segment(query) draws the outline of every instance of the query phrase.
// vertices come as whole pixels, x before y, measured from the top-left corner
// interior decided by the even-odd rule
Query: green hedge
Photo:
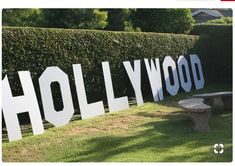
[[[207,40],[201,48],[201,50],[205,50],[199,54],[202,56],[205,69],[204,70],[207,80],[224,82],[232,81],[232,25],[218,25],[203,24],[199,25],[195,25],[193,29],[190,34],[197,35],[201,35],[201,36],[205,35],[207,36]]]
[[[3,27],[3,45],[2,49],[3,61],[3,69],[6,69],[14,94],[17,95],[22,94],[17,75],[17,71],[29,70],[33,79],[39,101],[40,101],[40,93],[38,87],[38,79],[47,66],[58,66],[69,75],[75,108],[77,106],[77,102],[72,69],[72,64],[81,64],[84,76],[85,85],[88,96],[88,100],[91,102],[97,100],[106,100],[105,88],[103,79],[101,61],[109,61],[111,70],[115,94],[117,97],[123,95],[134,96],[132,88],[124,68],[122,62],[128,60],[134,60],[146,58],[154,58],[158,57],[162,60],[165,56],[169,55],[176,59],[182,54],[188,56],[188,52],[193,50],[200,37],[196,36],[167,34],[147,33],[114,32],[104,31],[74,30],[64,29],[23,28],[17,28]],[[144,95],[151,95],[151,93],[144,65],[142,65],[143,82],[142,83]],[[60,104],[59,99],[56,99],[58,105]],[[55,96],[60,95],[55,92]]]

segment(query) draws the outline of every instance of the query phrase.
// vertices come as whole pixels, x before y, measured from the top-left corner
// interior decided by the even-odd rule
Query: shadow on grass
[[[88,150],[79,152],[79,154],[76,153],[68,158],[62,158],[59,160],[74,161],[127,161],[185,161],[231,161],[232,155],[232,148],[228,147],[228,149],[224,155],[219,157],[213,154],[213,145],[218,141],[223,141],[224,144],[228,144],[232,142],[231,129],[224,133],[223,131],[226,126],[212,122],[213,130],[206,133],[200,133],[193,130],[191,121],[187,120],[182,112],[176,112],[176,113],[164,116],[162,120],[143,124],[137,127],[147,128],[146,130],[137,132],[132,135],[124,136],[103,136],[90,139],[86,142],[91,148]],[[220,121],[231,123],[231,120],[229,114],[225,114],[229,116],[222,116]],[[135,158],[136,154],[132,156],[134,158],[126,158],[124,154],[129,155],[134,152],[143,157]],[[142,113],[138,116],[153,117],[153,114]],[[144,153],[146,150],[150,152],[146,157]],[[197,149],[207,147],[202,151]],[[219,117],[214,117],[212,121],[216,120]]]

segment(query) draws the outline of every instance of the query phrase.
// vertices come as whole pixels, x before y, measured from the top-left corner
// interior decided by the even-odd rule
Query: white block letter
[[[108,103],[109,109],[110,112],[119,111],[119,110],[128,109],[129,107],[128,99],[127,96],[119,98],[115,98],[114,95],[112,81],[110,71],[109,63],[107,62],[102,62],[102,66],[104,78],[106,91]]]
[[[134,63],[134,69],[132,69],[132,67],[129,61],[127,61],[123,62],[125,68],[130,80],[134,90],[137,102],[137,104],[138,106],[143,105],[143,100],[141,88],[141,65],[140,60],[135,60]]]
[[[39,134],[44,133],[44,129],[37,100],[30,74],[28,71],[21,71],[19,72],[18,72],[23,91],[24,95],[20,96],[13,97],[7,75],[5,77],[2,82],[2,101],[3,113],[5,120],[7,130],[9,139],[9,141],[13,141],[18,140],[22,138],[19,122],[17,115],[19,113],[29,112],[29,116],[32,126],[33,134],[35,135]]]
[[[181,55],[178,60],[177,62],[178,66],[179,77],[180,79],[181,87],[183,88],[185,92],[189,92],[190,91],[192,86],[190,74],[189,69],[188,63],[184,56]],[[183,69],[183,65],[184,66],[187,82],[184,78]]]
[[[154,101],[156,101],[163,100],[163,96],[162,83],[160,67],[159,60],[158,58],[155,59],[156,67],[155,66],[153,61],[151,58],[150,64],[151,62],[151,67],[150,67],[148,59],[144,59],[146,68],[147,70],[149,80],[151,87],[153,97]]]
[[[60,126],[68,124],[74,112],[73,104],[72,99],[69,82],[68,77],[62,70],[57,67],[48,67],[39,78],[39,82],[42,100],[44,110],[45,118],[45,119],[51,123],[55,126]],[[54,107],[53,103],[53,99],[51,90],[51,86],[49,85],[54,82],[58,82],[60,86],[61,94],[64,107],[63,110],[57,112]]]
[[[79,105],[82,119],[84,119],[88,118],[93,117],[104,114],[105,113],[103,103],[102,101],[96,102],[97,103],[88,104],[86,95],[84,83],[83,76],[80,64],[74,64],[73,66],[73,70],[74,74],[75,82],[78,98]]]
[[[167,91],[173,96],[177,94],[179,89],[179,82],[177,72],[176,65],[174,61],[170,56],[166,56],[164,59],[163,66],[163,70],[165,79],[166,87]],[[172,71],[174,84],[172,85],[170,81],[169,73],[168,68],[170,67]]]
[[[195,54],[191,55],[190,54],[190,58],[192,70],[194,79],[194,81],[196,89],[202,89],[204,86],[205,81],[204,78],[202,70],[201,62],[197,55]],[[199,78],[198,78],[196,70],[196,65],[197,65],[199,73],[200,80]]]

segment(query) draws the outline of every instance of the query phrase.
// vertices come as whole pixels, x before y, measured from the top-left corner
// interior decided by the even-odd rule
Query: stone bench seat
[[[226,92],[220,92],[212,93],[208,93],[193,95],[193,98],[203,98],[205,103],[211,105],[209,106],[216,105],[215,102],[217,100],[218,100],[222,102],[225,109],[228,110],[232,110],[232,92],[228,91]]]
[[[178,102],[180,106],[184,108],[188,111],[197,112],[202,112],[209,111],[210,108],[211,107],[203,103],[204,99],[200,98],[196,98],[194,99],[187,99],[181,100]]]
[[[205,104],[203,98],[194,98],[190,99],[184,99],[179,101],[178,104],[187,111],[189,118],[193,121],[194,125],[194,129],[200,131],[207,131],[210,129],[208,123],[209,119],[211,115],[211,107]]]

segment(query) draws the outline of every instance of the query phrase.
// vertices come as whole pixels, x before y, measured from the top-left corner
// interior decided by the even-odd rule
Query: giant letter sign
[[[78,98],[81,115],[82,119],[84,119],[96,116],[101,115],[105,113],[103,103],[102,101],[96,102],[97,103],[88,104],[86,94],[85,89],[82,72],[80,64],[76,64],[74,65],[73,66],[74,75],[75,79],[75,82]]]
[[[159,59],[157,58],[155,59],[156,67],[155,66],[153,61],[151,58],[150,64],[151,62],[151,66],[150,67],[148,59],[144,59],[146,68],[147,70],[149,80],[151,87],[153,97],[154,101],[163,100],[163,95],[162,84],[160,68]]]
[[[108,102],[109,110],[110,112],[117,111],[130,108],[129,107],[129,105],[127,96],[115,99],[114,96],[112,81],[110,71],[109,63],[107,62],[102,62],[102,66],[104,78],[106,91],[107,98]]]
[[[21,71],[19,75],[24,95],[13,97],[7,75],[2,81],[3,113],[5,119],[9,140],[12,141],[17,140],[22,138],[17,114],[25,112],[28,112],[32,125],[34,135],[39,134],[44,132],[44,130],[36,95],[30,75],[28,71]],[[74,113],[74,109],[70,86],[68,76],[59,67],[48,67],[39,78],[39,83],[44,114],[46,120],[56,126],[62,126],[68,124]],[[177,94],[180,87],[186,92],[190,91],[192,87],[192,84],[188,62],[184,56],[180,56],[176,64],[170,56],[166,56],[162,64],[164,77],[167,91],[173,96]],[[80,64],[73,64],[73,70],[77,95],[82,119],[84,119],[101,115],[105,113],[104,108],[103,101],[88,104],[85,87],[81,66]],[[102,62],[102,67],[105,86],[109,110],[111,112],[127,109],[129,108],[128,98],[127,96],[115,98],[110,69],[109,62]],[[163,93],[161,73],[161,68],[158,57],[154,60],[144,59],[146,69],[154,101],[158,101],[163,100]],[[129,61],[122,62],[134,90],[138,107],[144,103],[141,88],[141,60],[135,60],[133,67]],[[192,72],[196,89],[200,89],[203,88],[205,82],[202,70],[201,61],[197,55],[190,55],[190,57]],[[59,111],[55,111],[51,86],[52,82],[59,82],[63,105],[63,109]]]
[[[205,84],[204,77],[202,71],[201,61],[200,60],[196,54],[192,54],[194,55],[190,55],[190,58],[192,70],[194,79],[194,81],[196,89],[200,89],[204,87],[204,82]],[[196,65],[197,65],[199,73],[200,80],[199,78],[198,78],[196,70]]]
[[[60,126],[68,124],[74,112],[73,104],[72,99],[69,83],[68,77],[62,70],[57,67],[48,67],[39,78],[39,82],[42,100],[45,117],[45,119],[51,123],[55,126]],[[50,86],[52,82],[57,82],[60,84],[60,88],[64,107],[63,110],[57,112],[54,107],[53,103],[53,99],[51,90],[51,86]]]
[[[163,66],[163,70],[165,79],[166,87],[167,91],[173,96],[177,94],[179,89],[179,82],[177,72],[176,65],[174,61],[170,56],[166,56],[164,59]],[[174,84],[172,85],[170,82],[169,72],[168,69],[170,67],[172,71]]]
[[[190,91],[192,86],[191,79],[189,71],[189,68],[188,63],[184,56],[180,56],[177,62],[178,66],[179,77],[180,79],[181,87],[185,90],[183,91],[188,92]],[[184,67],[187,81],[184,78],[183,69],[183,65]]]
[[[18,72],[24,95],[20,96],[13,97],[9,83],[7,75],[5,77],[2,82],[2,91],[3,89],[2,96],[2,101],[3,113],[5,120],[9,140],[12,141],[18,140],[22,138],[19,122],[17,115],[19,113],[29,112],[29,116],[32,126],[33,133],[34,135],[43,133],[44,131],[43,125],[37,100],[35,92],[32,81],[30,75],[31,74],[27,71],[20,71],[22,72]]]
[[[134,69],[132,69],[132,67],[129,61],[123,62],[125,68],[130,80],[134,90],[136,98],[137,104],[138,106],[143,105],[143,100],[141,88],[141,65],[140,60],[135,60],[134,63]]]

